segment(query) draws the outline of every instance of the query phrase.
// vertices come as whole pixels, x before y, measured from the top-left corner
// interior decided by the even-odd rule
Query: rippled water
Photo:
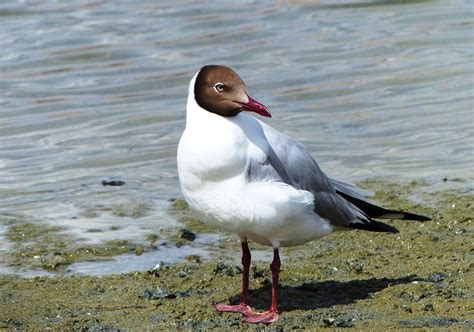
[[[474,157],[473,73],[474,37],[473,4],[469,1],[339,1],[243,2],[125,1],[21,1],[3,1],[0,5],[0,207],[1,213],[21,213],[55,224],[65,225],[87,241],[99,242],[111,236],[133,239],[160,228],[178,225],[166,210],[169,198],[180,197],[175,158],[177,142],[184,127],[187,82],[202,65],[213,63],[230,65],[238,71],[246,82],[252,96],[270,107],[274,116],[268,123],[290,134],[306,145],[329,175],[350,181],[382,175],[394,178],[423,178],[433,182],[443,177],[468,179],[472,186]],[[95,217],[83,217],[88,211],[129,203],[146,204],[150,210],[144,218],[118,218],[104,209]],[[86,233],[87,229],[117,225],[122,227],[117,233]],[[100,181],[111,177],[126,181],[124,187],[103,187]]]

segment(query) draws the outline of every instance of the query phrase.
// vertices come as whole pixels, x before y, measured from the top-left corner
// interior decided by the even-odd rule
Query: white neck
[[[187,105],[186,124],[187,129],[189,125],[201,126],[201,123],[207,121],[222,121],[223,117],[208,111],[199,106],[195,98],[194,90],[195,84],[196,79],[199,72],[197,72],[190,81],[189,86]]]

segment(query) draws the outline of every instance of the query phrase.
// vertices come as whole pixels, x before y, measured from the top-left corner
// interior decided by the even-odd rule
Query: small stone
[[[439,236],[434,234],[430,234],[430,237],[431,241],[436,242],[440,240]]]
[[[121,186],[125,185],[125,182],[120,180],[103,180],[102,183],[103,186]]]
[[[251,270],[252,272],[252,278],[256,278],[255,279],[264,277],[265,276],[265,272],[261,269],[257,267],[253,266]]]
[[[437,273],[433,273],[429,275],[426,279],[426,281],[430,282],[437,283],[442,281],[447,277],[446,274],[439,272]]]
[[[167,268],[164,262],[160,261],[159,263],[155,265],[156,266],[146,272],[149,274],[147,275],[152,275],[156,277],[160,277],[160,271],[165,268]]]
[[[190,241],[194,241],[196,238],[196,234],[189,230],[184,228],[180,230],[180,238]]]
[[[201,263],[201,257],[198,255],[189,255],[185,257],[186,260],[190,262],[199,263]]]
[[[460,235],[465,233],[468,231],[464,228],[459,228],[455,230],[455,234],[457,235]]]
[[[434,307],[433,304],[429,303],[425,305],[422,309],[424,311],[434,311]]]
[[[218,274],[232,277],[242,272],[241,268],[237,266],[234,266],[228,265],[222,262],[218,262],[215,268],[214,269],[214,274]]]
[[[175,299],[178,297],[186,297],[190,296],[188,291],[177,292],[173,292],[165,289],[157,288],[151,290],[147,289],[142,296],[143,298],[151,300],[162,299]]]
[[[352,318],[342,318],[344,319],[339,319],[335,322],[335,326],[337,327],[341,327],[346,328],[354,327],[354,322],[353,324],[354,319]]]
[[[406,305],[402,305],[401,308],[405,311],[409,313],[412,313],[412,310],[410,306]]]
[[[364,269],[363,266],[364,265],[358,264],[354,267],[354,271],[357,273],[362,273]]]
[[[335,319],[333,318],[325,318],[324,320],[323,318],[324,327],[329,327],[334,326]]]
[[[228,319],[227,318],[226,325],[229,326],[239,326],[241,323],[241,319],[238,317],[232,317]]]

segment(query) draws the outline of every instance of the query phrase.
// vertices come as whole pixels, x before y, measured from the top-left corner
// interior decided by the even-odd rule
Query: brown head
[[[262,104],[249,97],[244,83],[237,73],[230,68],[225,66],[215,65],[208,65],[200,69],[195,81],[194,91],[195,99],[199,106],[208,111],[226,117],[231,117],[235,116],[242,111],[246,111],[255,112],[263,116],[271,117],[269,110]]]

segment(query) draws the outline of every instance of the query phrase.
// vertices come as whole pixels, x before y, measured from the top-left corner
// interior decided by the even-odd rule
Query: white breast
[[[216,182],[223,181],[239,175],[245,170],[247,162],[247,152],[249,143],[239,128],[224,118],[212,113],[206,112],[203,117],[206,119],[206,126],[199,126],[194,123],[187,126],[180,140],[178,148],[178,165],[179,173],[197,177],[200,182]]]

